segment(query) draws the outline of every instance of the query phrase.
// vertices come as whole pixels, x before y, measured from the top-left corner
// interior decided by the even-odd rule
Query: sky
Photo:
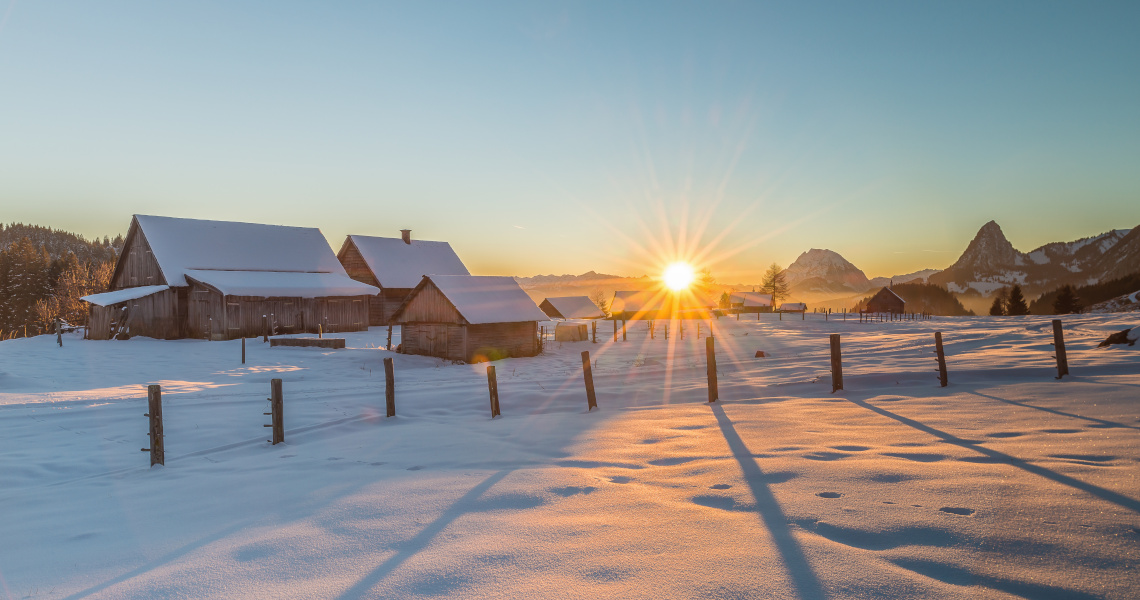
[[[694,260],[723,282],[755,282],[769,263],[788,264],[808,248],[834,249],[873,277],[951,265],[984,223],[995,219],[1018,250],[1140,224],[1140,3],[968,2],[524,2],[512,3],[92,2],[0,0],[0,221],[34,223],[94,236],[124,234],[133,213],[317,226],[337,249],[346,234],[393,236],[408,227],[416,238],[448,240],[475,274],[649,273],[675,259]]]

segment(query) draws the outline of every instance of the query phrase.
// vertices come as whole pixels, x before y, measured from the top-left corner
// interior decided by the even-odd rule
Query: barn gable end
[[[146,238],[139,225],[137,219],[133,218],[125,241],[123,250],[116,263],[110,286],[111,291],[132,287],[156,285],[165,285],[167,282]]]

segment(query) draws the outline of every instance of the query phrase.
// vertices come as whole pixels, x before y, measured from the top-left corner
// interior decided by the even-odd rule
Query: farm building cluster
[[[609,316],[587,296],[548,297],[537,305],[512,277],[472,275],[448,242],[412,239],[411,230],[403,229],[399,238],[348,235],[335,255],[318,228],[134,215],[107,292],[84,296],[89,312],[87,336],[100,340],[145,336],[162,339],[189,338],[223,340],[285,334],[363,331],[372,326],[401,327],[401,352],[467,362],[536,355],[541,349],[537,323],[559,319],[556,339],[583,339],[587,321],[596,319],[649,320],[660,318],[707,318],[717,307],[717,301],[699,292],[616,291],[609,304]],[[736,313],[774,311],[772,295],[753,292],[732,293],[728,309]],[[901,300],[886,288],[871,303]],[[806,311],[806,305],[784,303],[778,311]]]

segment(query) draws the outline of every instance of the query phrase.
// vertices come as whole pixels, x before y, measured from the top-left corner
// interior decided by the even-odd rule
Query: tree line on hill
[[[974,312],[965,308],[955,295],[941,285],[917,282],[908,282],[892,286],[891,290],[905,300],[906,312],[911,313],[919,313],[931,315],[950,316],[974,316]],[[857,303],[853,309],[856,312],[864,311],[873,295],[864,298]]]
[[[1124,295],[1140,291],[1140,271],[1128,275],[1095,284],[1076,287],[1067,284],[1042,295],[1029,305],[1029,311],[1033,314],[1061,314],[1080,313],[1087,307]]]
[[[123,241],[121,237],[89,241],[75,234],[43,227],[20,224],[0,225],[0,339],[37,335],[51,330],[57,318],[72,325],[85,325],[87,310],[80,297],[105,291],[109,284],[114,265]]]

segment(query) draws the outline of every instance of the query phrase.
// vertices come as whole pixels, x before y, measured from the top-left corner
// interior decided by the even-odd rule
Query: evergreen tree
[[[1005,315],[1005,309],[1003,299],[999,296],[995,297],[993,303],[990,308],[989,313],[992,316],[1001,316]]]
[[[762,291],[771,295],[772,299],[773,307],[779,306],[780,300],[788,297],[788,286],[784,270],[777,263],[773,263],[766,271],[763,277],[761,285]]]
[[[1061,287],[1057,297],[1053,304],[1054,314],[1065,314],[1080,313],[1083,307],[1074,287],[1072,285],[1066,284]]]
[[[718,304],[719,308],[723,309],[727,309],[731,307],[731,295],[726,291],[721,294]]]
[[[3,321],[0,321],[0,329],[17,330],[22,334],[26,325],[30,327],[27,334],[38,333],[36,303],[50,296],[49,278],[51,259],[44,247],[37,248],[25,236],[6,250],[4,285],[0,292],[0,298],[4,308]]]
[[[1007,305],[1006,314],[1013,316],[1029,315],[1029,311],[1027,303],[1023,295],[1020,285],[1014,284],[1010,290]]]

